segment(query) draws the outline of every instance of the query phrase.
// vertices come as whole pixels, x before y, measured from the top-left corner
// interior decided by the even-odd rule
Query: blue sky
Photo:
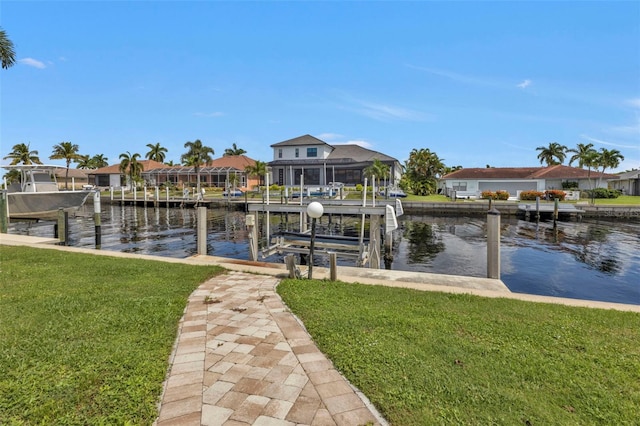
[[[159,143],[168,149],[167,160],[179,161],[186,141],[201,140],[219,155],[234,142],[252,158],[272,161],[272,144],[309,133],[331,144],[356,143],[405,161],[413,148],[429,148],[450,166],[481,167],[539,166],[536,147],[558,142],[572,148],[578,143],[593,143],[595,148],[618,149],[626,158],[618,170],[640,168],[640,2],[555,2],[545,1],[523,2],[161,2],[157,1],[63,2],[3,1],[0,7],[0,25],[14,42],[18,64],[0,72],[0,154],[4,157],[15,143],[29,143],[46,161],[54,144],[67,140],[79,145],[81,154],[104,154],[113,165],[124,151],[146,155],[148,143]]]

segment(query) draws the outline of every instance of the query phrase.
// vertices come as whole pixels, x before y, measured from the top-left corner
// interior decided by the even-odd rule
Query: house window
[[[453,182],[452,187],[453,190],[456,191],[466,191],[467,189],[467,182]]]
[[[313,147],[315,148],[307,148],[307,157],[317,157],[317,148]]]
[[[298,158],[299,156],[299,148],[295,148],[295,158]]]
[[[282,153],[283,155],[282,151],[282,148],[279,148],[278,151],[278,158],[282,158]]]

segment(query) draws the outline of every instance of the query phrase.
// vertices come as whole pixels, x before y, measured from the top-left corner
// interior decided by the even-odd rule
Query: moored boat
[[[60,190],[55,175],[54,170],[62,167],[56,166],[32,165],[17,165],[15,166],[1,166],[8,170],[18,170],[20,174],[20,182],[14,182],[9,185],[4,184],[4,188],[7,192],[7,211],[9,219],[50,219],[55,217],[60,208],[71,213],[83,205],[87,198],[93,191],[85,189],[79,191],[71,190]]]

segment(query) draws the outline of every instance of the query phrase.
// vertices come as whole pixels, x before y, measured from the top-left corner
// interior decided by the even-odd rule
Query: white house
[[[619,179],[617,175],[605,174],[593,170],[589,171],[585,169],[559,165],[544,167],[496,168],[464,168],[443,176],[440,181],[440,192],[450,196],[454,190],[457,198],[479,198],[483,191],[495,191],[500,190],[507,191],[511,197],[516,197],[520,191],[543,191],[553,189],[563,189],[563,182],[571,182],[576,183],[579,190],[586,190],[601,187],[608,188],[608,182]]]
[[[640,170],[634,170],[618,174],[618,180],[609,181],[612,189],[617,189],[622,191],[623,195],[632,195],[636,196],[640,195]]]
[[[339,182],[349,185],[355,185],[363,182],[364,178],[363,170],[370,165],[377,159],[390,167],[390,176],[391,184],[399,182],[402,171],[400,162],[396,159],[379,152],[373,151],[354,144],[342,144],[330,145],[323,141],[310,135],[305,135],[296,138],[273,144],[273,161],[267,163],[271,169],[272,182],[281,185],[300,185],[300,175],[304,175],[304,185],[327,185],[331,182]]]

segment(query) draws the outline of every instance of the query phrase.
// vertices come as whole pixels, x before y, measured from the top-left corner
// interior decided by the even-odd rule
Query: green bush
[[[622,194],[620,190],[612,190],[604,188],[594,188],[596,189],[584,191],[585,196],[581,195],[581,197],[586,198],[609,199],[613,199],[617,198]]]
[[[360,191],[360,193],[363,189],[363,185],[361,184],[357,184],[356,187],[356,191]]]
[[[538,196],[539,198],[543,199],[545,194],[543,192],[537,191],[522,191],[520,194],[520,200],[527,201],[535,201]]]
[[[574,181],[565,181],[563,182],[562,183],[562,188],[565,189],[578,189],[579,187],[579,186],[578,182]]]

